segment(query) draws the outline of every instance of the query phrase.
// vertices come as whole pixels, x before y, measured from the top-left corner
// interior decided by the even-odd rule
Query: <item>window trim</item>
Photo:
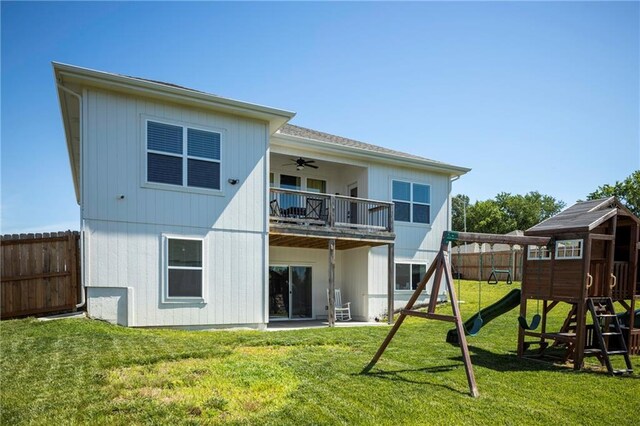
[[[413,266],[416,265],[425,266],[425,273],[428,269],[428,263],[424,261],[406,261],[394,261],[394,292],[409,292],[413,293],[415,290],[411,288],[407,289],[397,289],[397,265],[401,264],[410,266],[409,273],[410,280],[413,275]],[[414,286],[410,281],[410,287]],[[423,292],[426,292],[426,287],[425,289]]]
[[[225,160],[223,162],[224,144],[226,137],[226,129],[214,127],[210,127],[178,120],[173,120],[141,114],[141,169],[140,173],[141,187],[155,189],[220,196],[224,196],[223,186],[224,187]],[[149,149],[147,139],[148,123],[149,121],[163,124],[182,127],[183,147],[183,153],[179,154]],[[165,183],[148,181],[148,153],[182,158],[182,185],[177,185]],[[220,134],[220,159],[218,160],[188,155],[188,140],[187,135],[188,129],[198,130]],[[192,186],[188,186],[188,162],[190,159],[218,163],[220,168],[220,189],[212,189]]]
[[[542,261],[547,260],[551,260],[551,256],[552,250],[551,250],[546,246],[527,245],[527,260],[531,260],[535,261],[542,260]],[[542,248],[543,248],[543,255],[545,253],[544,249],[546,249],[546,255],[544,256],[532,255],[532,248],[535,248],[533,247]]]
[[[584,239],[568,239],[566,240],[556,240],[555,245],[555,251],[554,255],[556,260],[578,260],[583,258],[584,250]],[[565,243],[568,242],[577,242],[580,253],[580,256],[571,255],[573,256],[559,256],[560,243]]]
[[[412,181],[404,179],[395,178],[391,178],[390,189],[390,198],[392,203],[394,203],[394,210],[396,202],[409,203],[409,221],[398,220],[394,214],[394,222],[399,222],[399,224],[410,224],[418,226],[432,226],[432,213],[431,209],[432,203],[432,185],[422,182]],[[409,191],[409,201],[405,200],[395,199],[393,192],[393,186],[394,182],[401,182],[410,184]],[[414,185],[419,185],[428,187],[429,191],[429,202],[427,203],[413,201],[413,191]],[[413,216],[413,208],[414,204],[417,205],[428,206],[429,213],[428,214],[428,222],[425,223],[421,222],[415,222]]]
[[[206,262],[208,258],[208,252],[204,237],[174,234],[162,234],[162,251],[161,266],[162,270],[161,291],[163,303],[180,304],[206,304],[208,299],[207,272],[207,266]],[[181,240],[200,241],[202,248],[202,265],[199,267],[169,267],[169,240]],[[169,296],[169,269],[198,270],[201,270],[202,280],[201,296]]]

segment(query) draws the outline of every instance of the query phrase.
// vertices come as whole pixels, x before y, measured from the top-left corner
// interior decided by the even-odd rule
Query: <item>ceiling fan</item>
[[[290,166],[295,165],[297,170],[302,170],[306,167],[309,167],[314,169],[318,169],[318,166],[316,166],[310,163],[315,163],[315,160],[306,160],[301,157],[297,158],[299,159],[290,159],[292,163],[287,163],[282,165],[285,166]]]

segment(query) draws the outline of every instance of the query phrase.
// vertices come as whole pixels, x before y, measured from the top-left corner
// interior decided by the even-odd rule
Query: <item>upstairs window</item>
[[[186,187],[220,190],[221,133],[151,121],[147,121],[146,131],[147,165],[147,182],[165,184]]]
[[[396,221],[411,222],[415,223],[430,224],[430,186],[422,184],[394,180],[392,183],[392,200],[395,206],[394,215]]]
[[[583,250],[583,240],[579,239],[574,240],[568,240],[556,241],[556,246],[555,259],[581,259]]]

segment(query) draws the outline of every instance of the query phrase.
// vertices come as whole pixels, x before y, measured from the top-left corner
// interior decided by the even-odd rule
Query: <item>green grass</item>
[[[1,424],[261,424],[516,424],[637,424],[640,401],[640,376],[614,377],[595,371],[577,372],[565,367],[519,359],[515,356],[518,312],[517,308],[489,323],[477,336],[468,338],[480,394],[479,399],[470,398],[459,349],[443,342],[450,323],[408,318],[375,368],[368,374],[360,374],[388,331],[388,327],[337,328],[274,332],[229,331],[199,332],[123,328],[96,321],[75,319],[41,322],[32,319],[1,322]],[[462,282],[463,316],[468,317],[477,310],[477,283]],[[513,288],[502,283],[496,286],[482,285],[484,307]],[[554,309],[551,322],[560,325],[567,309]],[[632,357],[633,364],[640,369],[640,357]],[[440,306],[440,312],[450,312],[450,306]]]

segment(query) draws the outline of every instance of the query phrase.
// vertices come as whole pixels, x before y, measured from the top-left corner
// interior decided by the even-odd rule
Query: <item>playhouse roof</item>
[[[640,224],[640,220],[636,217],[614,197],[579,202],[568,208],[557,215],[547,219],[529,229],[524,233],[527,235],[549,235],[558,232],[589,232],[604,222],[617,214],[621,214],[629,217]]]

